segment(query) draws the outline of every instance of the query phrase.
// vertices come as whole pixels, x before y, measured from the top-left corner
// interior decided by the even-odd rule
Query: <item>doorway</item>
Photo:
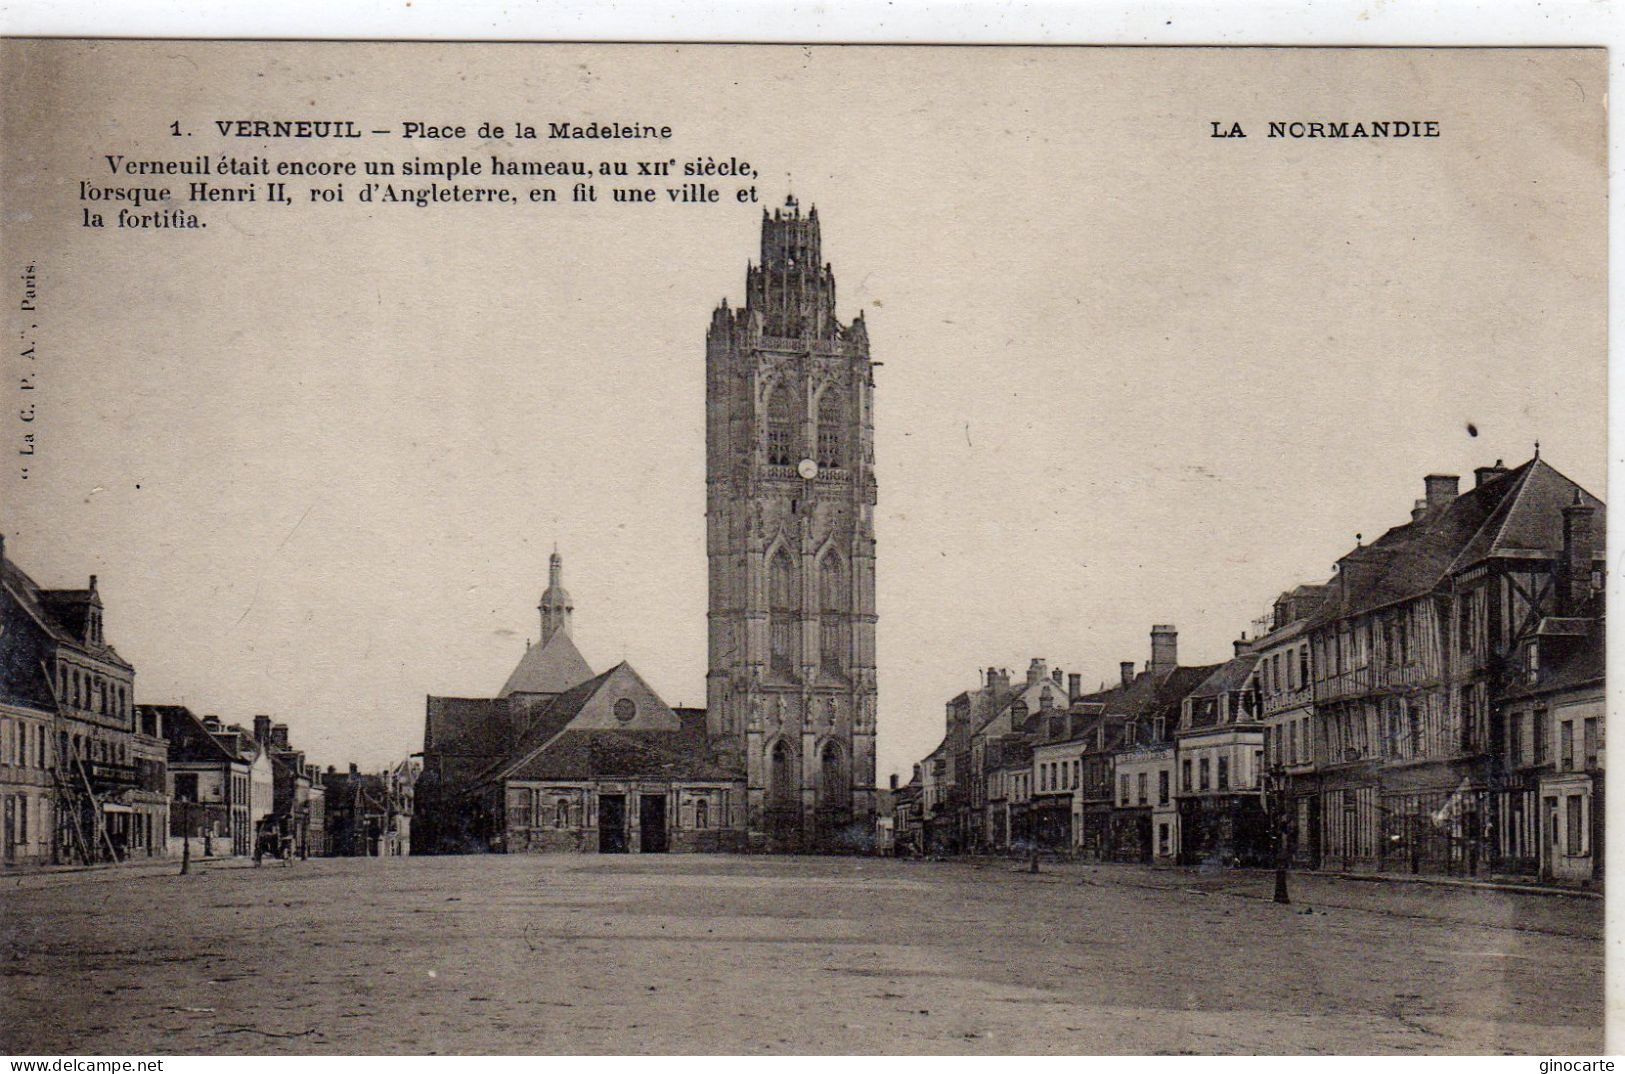
[[[599,852],[604,853],[628,853],[626,821],[626,807],[625,796],[620,794],[600,795],[599,802]]]
[[[663,853],[667,851],[666,804],[666,794],[641,794],[639,807],[640,849],[644,853]]]

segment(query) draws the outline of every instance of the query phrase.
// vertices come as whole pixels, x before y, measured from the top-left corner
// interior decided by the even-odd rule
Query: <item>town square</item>
[[[1602,1049],[1603,903],[1591,897],[1293,875],[1291,905],[1272,903],[1269,873],[1043,863],[906,861],[843,857],[672,855],[514,855],[478,857],[313,859],[288,865],[206,864],[181,877],[173,865],[9,878],[0,897],[0,989],[5,1005],[0,1051],[13,1054],[284,1053],[1017,1054],[1076,1053],[1584,1053]]]

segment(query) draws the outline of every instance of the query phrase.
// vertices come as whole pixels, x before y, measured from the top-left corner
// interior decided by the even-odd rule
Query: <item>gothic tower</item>
[[[748,266],[744,307],[732,310],[725,299],[713,314],[707,337],[707,526],[709,585],[708,730],[715,746],[747,771],[749,828],[753,845],[777,849],[862,849],[872,837],[874,819],[876,678],[873,512],[878,490],[873,474],[872,371],[862,312],[847,326],[837,319],[834,276],[821,259],[818,210],[802,215],[793,197],[784,209],[763,217],[760,264]]]

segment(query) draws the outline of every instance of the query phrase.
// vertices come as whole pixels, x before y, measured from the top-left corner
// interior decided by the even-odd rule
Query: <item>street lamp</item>
[[[1287,876],[1289,854],[1285,794],[1286,780],[1282,765],[1277,764],[1272,766],[1265,772],[1265,794],[1275,855],[1275,879],[1273,901],[1278,904],[1290,904]]]

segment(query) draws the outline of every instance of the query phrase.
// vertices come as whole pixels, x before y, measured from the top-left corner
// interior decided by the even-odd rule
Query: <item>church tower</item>
[[[748,824],[753,845],[775,849],[863,849],[872,837],[875,805],[876,626],[872,397],[874,385],[863,313],[844,326],[837,317],[834,274],[822,260],[817,208],[803,216],[793,197],[784,208],[762,218],[760,263],[748,266],[744,308],[717,307],[707,335],[707,527],[709,586],[708,730],[716,749],[747,772]]]
[[[538,607],[541,618],[541,643],[545,645],[557,633],[561,631],[568,637],[571,630],[571,618],[573,611],[573,600],[562,584],[562,559],[556,548],[550,556],[549,569],[549,583],[540,600]]]

